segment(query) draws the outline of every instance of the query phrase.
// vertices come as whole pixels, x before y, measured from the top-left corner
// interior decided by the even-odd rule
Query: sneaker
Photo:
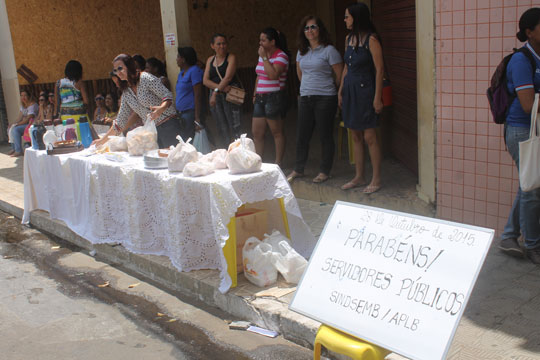
[[[500,250],[507,254],[511,256],[519,257],[523,257],[524,255],[523,251],[519,245],[517,239],[513,238],[508,238],[506,239],[502,239],[498,247]],[[540,257],[540,252],[539,255]]]
[[[540,265],[540,247],[538,247],[536,248],[527,250],[527,256],[531,261],[533,263],[537,265]]]

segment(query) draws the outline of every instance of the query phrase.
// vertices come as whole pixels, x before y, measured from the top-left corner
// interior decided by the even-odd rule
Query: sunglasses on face
[[[96,97],[95,100],[97,101],[104,100],[104,98],[102,97]]]
[[[45,101],[45,98],[39,98],[39,101]]]
[[[113,73],[115,73],[115,74],[123,70],[125,68],[122,66],[117,67],[119,68],[113,68]]]
[[[304,32],[306,32],[310,30],[317,30],[319,28],[318,25],[314,24],[310,25],[308,25],[304,26]]]

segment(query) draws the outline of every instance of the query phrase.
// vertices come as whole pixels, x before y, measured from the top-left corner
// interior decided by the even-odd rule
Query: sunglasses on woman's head
[[[125,68],[122,66],[117,67],[119,68],[113,68],[113,73],[115,73],[115,74],[123,70]]]
[[[310,25],[308,25],[304,26],[304,32],[306,32],[310,30],[317,30],[319,28],[318,25],[314,24]]]

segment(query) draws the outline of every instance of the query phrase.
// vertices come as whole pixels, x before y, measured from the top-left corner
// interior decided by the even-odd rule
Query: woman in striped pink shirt
[[[285,82],[289,61],[287,54],[286,44],[284,40],[283,34],[278,33],[274,28],[266,28],[260,34],[258,55],[259,54],[258,64],[256,68],[257,77],[255,84],[255,93],[253,98],[254,106],[252,124],[252,130],[256,151],[262,158],[264,147],[264,137],[267,123],[274,138],[276,155],[275,160],[276,164],[281,165],[285,149],[285,138],[283,130],[283,120],[281,117],[282,104],[283,100],[280,94],[280,78],[282,83]]]

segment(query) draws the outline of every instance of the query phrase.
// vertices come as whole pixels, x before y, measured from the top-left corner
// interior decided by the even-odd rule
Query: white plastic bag
[[[190,144],[191,138],[189,138],[185,143],[179,134],[176,138],[179,140],[179,144],[174,148],[170,151],[167,159],[168,163],[168,168],[170,172],[182,172],[186,164],[197,161],[199,157],[198,153],[194,146]]]
[[[240,138],[232,142],[229,146],[227,152],[229,153],[234,149],[241,146],[242,142],[242,138],[244,138],[244,146],[248,148],[251,151],[255,152],[255,146],[253,140],[249,138],[247,138],[247,134],[242,134]]]
[[[277,271],[281,274],[288,283],[298,284],[306,268],[308,263],[306,259],[296,252],[287,241],[282,240],[276,245],[278,246],[272,248],[272,263]]]
[[[109,140],[107,142],[110,151],[113,152],[119,152],[128,151],[128,147],[126,137],[122,136],[109,136]]]
[[[208,154],[204,155],[202,159],[205,161],[212,163],[215,169],[225,169],[227,168],[226,159],[227,155],[227,151],[224,149],[218,149]]]
[[[276,269],[272,263],[272,247],[268,244],[262,242],[254,237],[249,237],[243,247],[243,257],[244,275],[249,281],[258,286],[263,287],[273,284],[277,281],[277,273]]]
[[[262,160],[260,156],[254,152],[248,149],[247,142],[246,134],[243,134],[240,139],[241,145],[232,149],[229,153],[227,157],[226,162],[231,174],[248,173],[256,172],[260,170],[262,165]]]
[[[197,150],[199,152],[203,154],[207,154],[211,152],[211,148],[209,140],[207,136],[206,130],[207,129],[203,128],[198,131],[196,131],[194,137],[193,141],[193,145]]]
[[[184,169],[183,170],[183,175],[187,177],[193,177],[204,176],[210,174],[214,172],[214,169],[213,165],[209,162],[205,161],[198,161],[196,162],[191,162],[185,165]]]
[[[126,137],[127,143],[128,151],[130,155],[139,156],[143,155],[147,151],[158,149],[157,136],[157,132],[155,122],[148,117],[147,121],[144,125],[137,128],[128,132]]]

